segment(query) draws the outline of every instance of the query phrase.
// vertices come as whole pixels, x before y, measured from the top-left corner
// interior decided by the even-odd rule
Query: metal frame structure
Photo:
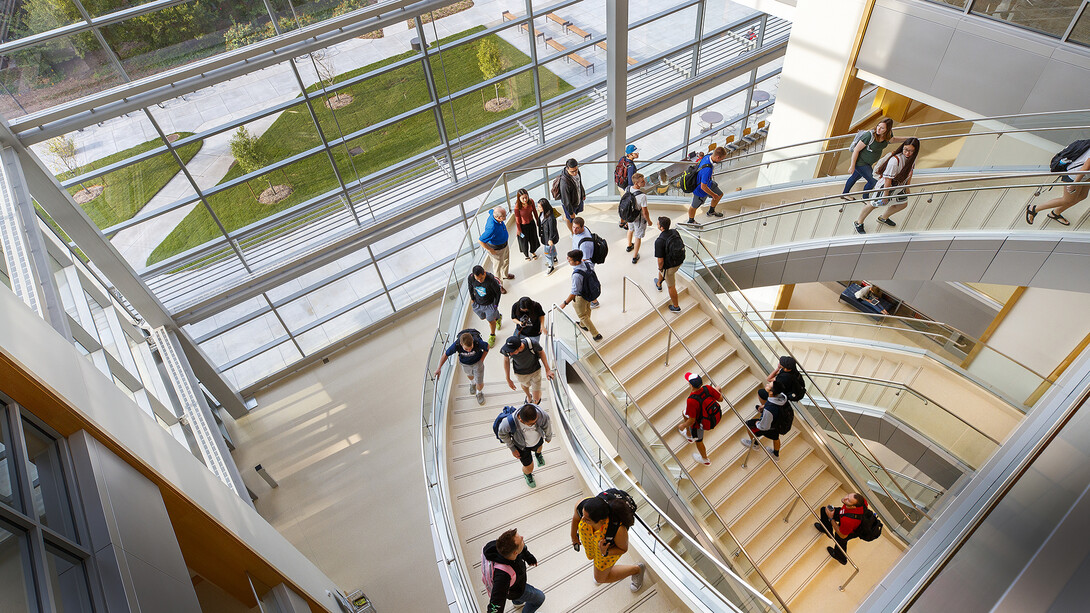
[[[948,0],[927,0],[930,2],[950,7],[967,15],[974,15],[999,21],[1013,26],[1032,31],[1051,38],[1058,38],[1063,42],[1069,42],[1086,46],[1090,45],[1090,39],[1080,41],[1070,38],[1075,28],[1082,19],[1090,0],[1082,0],[1073,12],[1069,24],[1059,35],[1046,32],[1015,21],[1000,18],[995,14],[1006,12],[1008,17],[1015,11],[1008,10],[1000,11],[997,4],[993,14],[974,10],[975,5],[979,4],[981,0],[960,0],[965,6],[959,7]],[[1054,11],[1058,9],[1046,6],[1038,8],[1039,11]]]

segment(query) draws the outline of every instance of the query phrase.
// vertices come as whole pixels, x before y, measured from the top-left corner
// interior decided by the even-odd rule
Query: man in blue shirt
[[[572,267],[571,286],[570,292],[562,305],[562,309],[574,301],[576,314],[579,319],[578,327],[589,332],[595,341],[601,340],[602,336],[592,322],[590,312],[591,306],[587,296],[588,289],[587,278],[591,275],[595,275],[593,268],[587,266],[588,262],[583,257],[583,253],[578,249],[573,249],[567,254],[568,262]]]
[[[632,144],[628,144],[625,149],[625,155],[618,161],[618,167],[624,166],[626,175],[626,186],[621,190],[633,187],[635,173],[637,175],[637,168],[635,162],[639,154],[639,148]],[[621,219],[619,225],[620,228],[628,229],[628,224],[625,220]]]
[[[714,165],[725,159],[727,153],[724,147],[717,147],[714,151],[703,158],[698,163],[698,185],[693,193],[693,200],[688,211],[688,224],[696,225],[695,217],[697,209],[704,204],[705,200],[711,195],[712,200],[707,215],[711,217],[723,217],[722,213],[715,211],[716,206],[724,194],[712,178],[714,170]]]
[[[515,278],[509,272],[509,249],[508,245],[509,237],[508,230],[505,224],[507,213],[506,209],[501,206],[497,206],[491,210],[486,220],[485,227],[479,238],[479,242],[486,251],[493,268],[493,274],[500,284],[501,293],[507,293],[502,281]]]
[[[478,404],[484,404],[483,384],[484,370],[484,359],[489,351],[489,347],[474,329],[468,329],[461,332],[457,340],[449,346],[442,356],[434,375],[438,378],[444,365],[450,356],[457,353],[462,370],[469,380],[469,389],[471,393],[475,393]]]

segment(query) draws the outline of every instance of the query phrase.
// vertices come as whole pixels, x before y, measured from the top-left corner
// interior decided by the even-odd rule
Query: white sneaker
[[[630,587],[631,591],[636,592],[642,588],[646,572],[646,567],[644,563],[640,563],[637,565],[639,568],[639,572],[632,577]]]
[[[693,451],[691,456],[694,460],[706,466],[710,466],[710,459],[701,456],[699,452]]]
[[[740,443],[743,447],[751,448],[755,448],[755,441],[748,437],[741,440]]]
[[[692,443],[696,442],[695,439],[691,438],[688,433],[688,429],[679,429],[678,432],[684,437],[687,442]]]

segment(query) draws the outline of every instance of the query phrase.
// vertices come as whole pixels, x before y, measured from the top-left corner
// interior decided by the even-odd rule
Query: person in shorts
[[[439,377],[443,366],[451,355],[458,353],[460,366],[469,380],[470,393],[475,393],[479,405],[484,403],[483,387],[484,367],[484,360],[490,348],[479,336],[474,334],[475,330],[467,330],[462,332],[457,340],[449,346],[442,357],[434,374]]]
[[[1039,205],[1027,205],[1025,216],[1027,223],[1032,225],[1036,216],[1039,212],[1051,209],[1057,209],[1048,213],[1047,217],[1064,226],[1069,226],[1071,222],[1062,215],[1065,210],[1086,199],[1090,191],[1090,186],[1084,184],[1064,185],[1061,196]],[[1084,153],[1068,164],[1067,169],[1072,170],[1090,171],[1090,148]],[[1060,180],[1066,183],[1085,182],[1090,176],[1089,172],[1062,175]]]
[[[530,488],[536,488],[536,483],[533,474],[535,457],[538,467],[544,467],[545,461],[542,451],[544,443],[551,442],[552,434],[551,422],[547,413],[535,404],[526,403],[515,412],[514,417],[502,420],[497,428],[497,436],[509,449],[514,457],[520,460],[525,481]]]
[[[703,385],[702,379],[698,374],[687,372],[684,377],[691,387],[690,394],[687,399],[682,421],[678,427],[678,431],[690,442],[695,443],[697,450],[691,455],[697,462],[706,466],[711,464],[703,441],[704,430],[699,419],[702,400],[705,396],[716,402],[721,402],[723,398],[721,392],[712,385]]]
[[[687,223],[691,225],[697,225],[695,218],[697,210],[701,207],[709,196],[712,200],[706,214],[710,217],[723,217],[722,213],[714,210],[723,195],[722,191],[713,179],[714,165],[726,158],[727,152],[724,147],[717,147],[714,151],[704,157],[697,163],[698,169],[697,180],[698,184],[693,193],[693,199],[688,211],[688,218]]]
[[[636,264],[640,257],[639,252],[643,237],[650,222],[649,211],[647,207],[647,196],[642,191],[646,185],[646,179],[642,174],[636,173],[632,178],[632,185],[626,189],[633,194],[640,211],[639,219],[628,223],[628,230],[627,234],[628,242],[626,251],[632,253],[632,263]]]
[[[526,396],[526,402],[536,404],[540,402],[541,396],[541,370],[543,365],[546,376],[550,381],[553,377],[553,373],[549,366],[545,353],[538,342],[520,336],[515,335],[508,338],[501,349],[504,359],[504,369],[507,382],[512,390],[517,389],[511,377],[512,369]]]
[[[779,459],[781,448],[780,434],[775,424],[788,401],[781,381],[777,380],[766,381],[764,388],[758,391],[758,396],[765,403],[757,406],[758,416],[745,422],[750,431],[748,436],[743,438],[740,442],[744,447],[759,448],[759,444],[757,438],[762,436],[772,441],[774,445],[769,451],[775,459]]]
[[[471,307],[474,313],[482,320],[488,322],[490,329],[490,334],[488,342],[489,348],[496,344],[496,330],[501,326],[502,316],[498,310],[502,289],[501,285],[494,275],[485,271],[483,267],[475,264],[466,282],[471,300]]]
[[[680,259],[670,254],[670,245],[679,242],[684,243],[677,229],[670,229],[671,221],[669,217],[659,216],[658,223],[659,237],[655,240],[654,251],[658,266],[658,275],[654,280],[654,284],[657,290],[661,292],[663,282],[665,281],[671,301],[668,310],[674,313],[680,313],[679,299],[676,287],[676,274],[684,260],[684,250],[682,250]]]
[[[630,591],[636,592],[642,587],[646,570],[644,563],[633,565],[618,565],[619,558],[629,549],[628,529],[636,522],[632,511],[625,502],[618,500],[608,502],[599,496],[583,499],[577,506],[571,524],[571,536],[573,548],[578,551],[582,548],[587,559],[593,562],[593,579],[599,583],[612,583],[631,577]],[[611,524],[617,528],[613,539],[607,538]]]

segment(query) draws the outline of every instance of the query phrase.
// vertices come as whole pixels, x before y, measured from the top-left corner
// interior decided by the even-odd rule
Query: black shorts
[[[523,467],[524,466],[530,466],[533,461],[532,453],[540,453],[544,440],[543,438],[535,448],[522,448],[515,446],[519,454],[519,459]]]
[[[762,436],[772,440],[779,440],[780,434],[774,430],[757,430],[757,424],[760,419],[755,418],[745,422],[751,431],[756,436]]]

